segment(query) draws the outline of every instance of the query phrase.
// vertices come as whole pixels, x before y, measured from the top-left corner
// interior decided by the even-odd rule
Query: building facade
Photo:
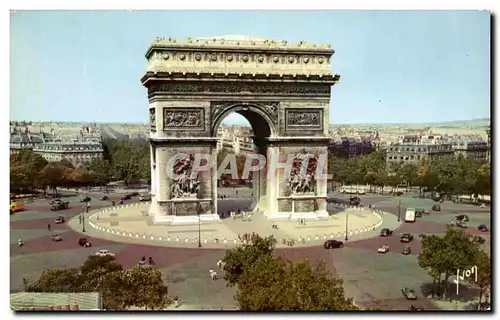
[[[31,135],[29,131],[21,133],[19,132],[12,132],[10,135],[10,154],[16,153],[22,150],[32,150],[36,146],[44,143],[44,139],[42,137],[35,135]]]
[[[103,158],[103,147],[101,143],[91,142],[52,142],[50,143],[45,143],[37,145],[32,150],[50,162],[57,162],[65,159],[71,162],[76,167],[81,166],[94,160]]]
[[[329,144],[329,153],[337,157],[344,158],[349,158],[363,155],[371,153],[375,150],[374,146],[370,140],[343,137],[339,140],[331,140]]]
[[[438,144],[426,143],[407,143],[403,142],[401,143],[396,143],[390,146],[389,147],[386,152],[386,162],[388,166],[400,163],[418,165],[422,160],[426,160],[430,161],[454,157],[454,151],[451,144],[442,143]]]

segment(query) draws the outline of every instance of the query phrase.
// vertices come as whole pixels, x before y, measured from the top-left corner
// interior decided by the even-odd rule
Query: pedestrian
[[[178,296],[175,296],[174,299],[174,306],[176,309],[179,305],[179,300]]]
[[[82,217],[83,216],[79,215],[79,223],[82,224]]]
[[[47,228],[50,232],[51,230],[51,225],[49,224],[48,223]]]
[[[222,266],[223,262],[220,258],[217,262],[217,267],[220,269],[222,269]]]
[[[149,257],[148,262],[150,266],[156,265],[155,264],[152,257]]]
[[[19,237],[18,241],[18,245],[20,246],[23,246],[23,242]]]

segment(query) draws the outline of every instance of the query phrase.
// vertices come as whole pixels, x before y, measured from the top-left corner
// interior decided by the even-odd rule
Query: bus
[[[13,201],[10,204],[10,214],[12,214],[16,212],[23,211],[27,208],[23,202]]]
[[[416,218],[416,210],[413,208],[407,208],[405,214],[405,222],[415,222]]]

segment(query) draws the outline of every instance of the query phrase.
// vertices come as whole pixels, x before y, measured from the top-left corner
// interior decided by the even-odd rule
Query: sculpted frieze
[[[207,83],[176,83],[153,85],[148,88],[148,94],[152,95],[156,93],[170,93],[174,94],[183,93],[215,93],[246,94],[257,94],[306,95],[330,95],[330,86],[326,85],[316,86],[318,85],[274,84],[263,84],[238,82],[236,83],[231,82],[211,83],[205,82]]]
[[[149,110],[150,128],[152,131],[156,130],[156,113],[155,108],[150,108]]]
[[[304,109],[306,110],[298,109],[292,109],[291,111],[289,108],[286,112],[286,123],[287,127],[291,128],[312,127],[318,128],[322,128],[323,114],[322,110],[316,110]]]
[[[269,117],[273,122],[277,122],[278,116],[279,102],[275,101],[260,101],[257,103],[253,103],[237,101],[211,101],[211,116],[212,120],[216,119],[223,113],[229,109],[235,106],[251,106],[255,107],[259,109],[269,116]]]
[[[163,109],[164,115],[163,114],[164,129],[198,129],[204,127],[204,109],[200,108],[190,108],[192,109],[184,108],[180,109],[176,108],[175,109],[167,107]]]
[[[172,198],[190,198],[197,197],[199,190],[199,182],[198,175],[192,175],[193,170],[194,156],[189,154],[186,158],[180,159],[176,159],[173,165],[173,175],[171,187],[172,194]]]
[[[298,153],[294,158],[291,169],[290,176],[287,182],[292,194],[298,194],[311,193],[315,191],[315,173],[317,166],[317,160],[315,156],[311,154],[307,153]]]

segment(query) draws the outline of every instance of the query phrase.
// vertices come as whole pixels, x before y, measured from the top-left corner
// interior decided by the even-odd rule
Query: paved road
[[[11,246],[10,267],[11,271],[10,284],[11,290],[22,290],[22,277],[37,278],[46,269],[77,267],[82,264],[86,257],[101,248],[105,248],[115,253],[118,261],[126,267],[133,266],[142,256],[154,258],[158,267],[162,270],[172,295],[178,295],[185,306],[198,309],[230,309],[236,307],[233,299],[234,289],[227,287],[223,280],[211,281],[208,275],[208,269],[213,267],[218,259],[224,255],[224,249],[194,249],[159,247],[137,244],[128,244],[88,237],[94,246],[90,248],[78,248],[77,241],[80,234],[69,229],[66,224],[56,226],[52,225],[53,231],[48,231],[47,226],[57,215],[62,214],[69,218],[80,214],[80,204],[77,197],[69,198],[72,205],[71,209],[54,213],[48,210],[49,206],[47,200],[38,200],[28,206],[30,211],[18,213],[11,216]],[[276,254],[294,260],[307,258],[313,262],[324,261],[332,272],[343,277],[346,294],[355,298],[358,305],[404,310],[412,303],[402,298],[400,290],[404,286],[410,286],[416,290],[419,297],[417,304],[422,305],[427,309],[436,308],[432,302],[424,297],[421,292],[432,279],[417,265],[416,257],[420,243],[417,237],[411,245],[413,251],[411,255],[404,256],[399,253],[401,246],[396,235],[392,238],[376,238],[358,241],[349,240],[343,249],[333,250],[325,250],[320,246],[277,250]],[[409,232],[420,234],[443,233],[445,222],[453,217],[455,211],[466,212],[473,222],[489,221],[490,215],[486,210],[464,205],[448,207],[445,203],[442,212],[430,214],[412,224],[403,224],[395,233]],[[365,204],[371,203],[390,212],[396,217],[398,200],[419,202],[411,204],[426,207],[432,203],[412,199],[375,196],[367,196],[362,199]],[[376,248],[383,244],[389,244],[392,250],[386,254],[376,254]],[[50,240],[50,235],[55,232],[62,236],[63,242],[55,243]],[[110,204],[96,200],[93,195],[92,207]],[[26,246],[19,248],[15,243],[19,237],[25,240]],[[487,240],[488,247],[489,234],[482,234]]]

